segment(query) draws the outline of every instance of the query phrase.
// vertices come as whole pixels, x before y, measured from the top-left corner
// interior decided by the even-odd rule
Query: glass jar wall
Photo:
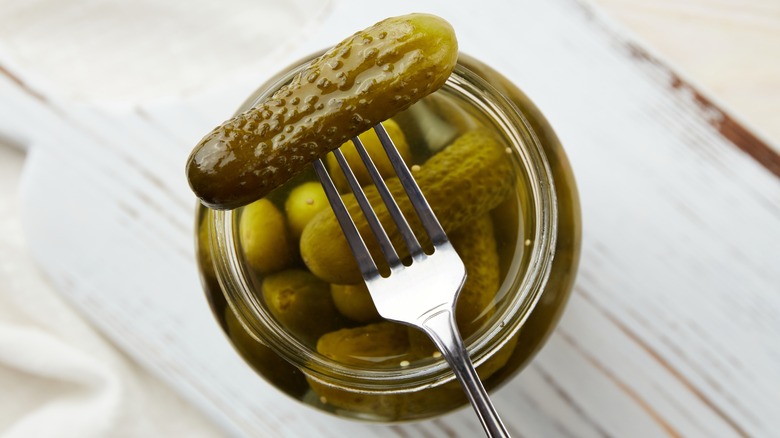
[[[473,361],[489,391],[505,382],[533,358],[555,326],[566,303],[577,268],[580,237],[579,205],[574,180],[562,147],[543,115],[517,87],[488,67],[462,54],[456,69],[444,87],[393,118],[400,132],[394,140],[409,151],[404,152],[417,178],[435,210],[458,217],[441,221],[455,224],[447,232],[466,265],[469,278],[459,299],[457,319]],[[284,393],[318,409],[346,417],[385,422],[430,418],[463,406],[468,401],[442,358],[422,334],[399,324],[381,320],[359,285],[351,285],[350,260],[344,260],[338,240],[300,232],[291,196],[316,178],[312,171],[306,171],[255,204],[231,211],[213,211],[199,206],[197,217],[197,245],[203,284],[213,312],[237,350],[256,372]],[[270,95],[306,65],[305,60],[262,86],[239,111]],[[479,169],[486,161],[448,158],[459,147],[466,158],[482,154],[485,148],[500,148],[502,165]],[[300,247],[318,248],[326,260],[319,262],[301,255]],[[248,228],[271,236],[248,235]],[[480,200],[458,205],[460,198]],[[473,190],[478,196],[469,198],[462,193]]]

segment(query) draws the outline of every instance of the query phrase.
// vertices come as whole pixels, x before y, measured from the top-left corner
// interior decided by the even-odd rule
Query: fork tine
[[[384,228],[378,218],[344,156],[340,149],[335,149],[333,153],[370,227],[390,267],[396,266],[400,263],[400,259],[391,242]],[[353,142],[359,141],[356,136]]]
[[[419,187],[414,180],[409,170],[383,126],[379,123],[373,127],[383,147],[397,175],[431,240],[435,247],[440,244],[446,243],[448,239],[438,220],[433,213],[432,209],[423,195]]]
[[[321,159],[317,159],[313,163],[314,168],[336,217],[339,223],[364,278],[368,278],[379,275],[379,271],[355,225],[343,201],[327,171],[324,164]]]
[[[395,223],[411,255],[414,259],[423,253],[422,248],[403,214],[365,148],[360,139],[356,136],[352,140],[378,191],[386,207],[388,212]],[[395,150],[395,146],[390,142],[391,149]]]

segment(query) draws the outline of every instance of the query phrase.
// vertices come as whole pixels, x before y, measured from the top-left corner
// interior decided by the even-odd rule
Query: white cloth
[[[169,388],[140,368],[87,323],[42,278],[26,250],[18,208],[18,190],[24,154],[0,143],[0,435],[8,438],[61,437],[140,437],[159,436],[220,437],[224,434]]]
[[[25,81],[39,89],[43,88],[69,100],[139,102],[197,93],[206,88],[227,83],[246,74],[268,68],[267,59],[278,53],[285,53],[312,29],[311,21],[328,10],[331,1],[315,0],[230,0],[208,1],[170,0],[3,0],[0,4],[0,48],[25,74]]]
[[[52,94],[70,101],[93,101],[132,104],[192,94],[266,67],[262,61],[275,52],[288,50],[290,39],[304,37],[286,30],[293,28],[306,33],[308,21],[325,12],[330,4],[319,0],[270,1],[242,0],[195,2],[187,0],[92,1],[88,0],[4,0],[0,6],[0,58],[12,62],[15,72],[23,72],[26,85],[45,95]],[[139,367],[84,320],[46,283],[27,251],[18,206],[18,190],[25,155],[5,144],[0,134],[0,435],[7,437],[138,437],[161,436],[216,437],[225,434],[162,382]]]

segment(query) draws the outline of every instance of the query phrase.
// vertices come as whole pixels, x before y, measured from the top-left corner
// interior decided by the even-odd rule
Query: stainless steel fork
[[[491,437],[509,437],[475,370],[456,325],[454,315],[457,296],[466,278],[465,266],[451,244],[400,155],[382,125],[378,123],[374,128],[400,181],[433,245],[433,254],[426,254],[358,137],[352,140],[401,236],[411,256],[411,265],[404,265],[340,150],[333,152],[354,194],[390,268],[390,276],[383,277],[367,248],[327,171],[322,160],[315,160],[314,167],[354,255],[370,294],[379,313],[383,318],[414,326],[424,331],[434,342],[453,370],[478,416],[487,435]]]

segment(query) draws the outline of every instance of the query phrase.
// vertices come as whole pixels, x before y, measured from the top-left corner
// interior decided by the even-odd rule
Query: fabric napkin
[[[209,420],[165,385],[142,369],[104,338],[65,302],[46,282],[27,253],[22,231],[23,225],[18,213],[18,191],[24,155],[19,151],[0,143],[0,436],[9,438],[60,437],[64,438],[178,436],[210,438],[224,436]]]
[[[327,9],[331,3],[314,0],[273,1],[231,0],[216,2],[192,2],[185,0],[93,1],[11,0],[3,2],[0,18],[0,59],[12,63],[15,74],[37,93],[75,101],[129,105],[189,95],[262,68],[265,58],[289,50],[289,39],[302,36],[286,31],[293,28],[306,33],[306,23]],[[162,436],[217,437],[225,434],[160,380],[146,372],[96,330],[49,286],[30,256],[25,243],[18,199],[24,154],[5,143],[0,132],[0,435],[7,437],[137,437]]]

